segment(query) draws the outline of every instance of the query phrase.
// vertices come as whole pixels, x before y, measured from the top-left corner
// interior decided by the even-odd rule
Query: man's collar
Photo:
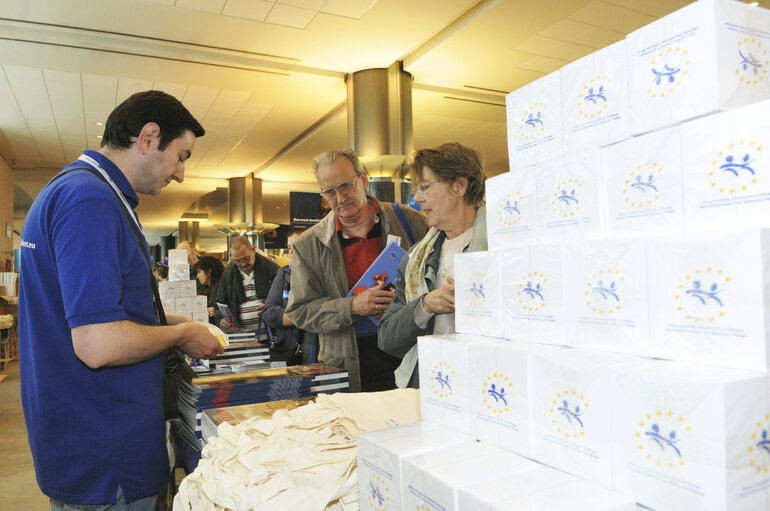
[[[125,196],[132,208],[136,208],[139,203],[139,198],[125,175],[117,165],[106,156],[97,151],[89,150],[85,150],[84,154],[97,161],[99,165],[111,178]],[[76,164],[81,167],[84,162],[80,161]]]
[[[373,196],[366,194],[367,202],[373,207],[375,215],[374,216],[374,220],[369,227],[369,231],[374,224],[379,222],[381,211],[377,201]],[[339,219],[336,214],[334,214],[335,228],[337,233],[339,234],[343,232],[343,227]]]

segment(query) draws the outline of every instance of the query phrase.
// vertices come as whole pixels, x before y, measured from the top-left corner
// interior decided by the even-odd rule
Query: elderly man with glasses
[[[242,328],[250,330],[257,330],[261,312],[266,298],[279,267],[276,263],[257,253],[246,236],[234,236],[230,242],[230,253],[231,263],[222,275],[217,292],[216,302],[227,304]],[[215,311],[214,321],[223,329],[231,329],[237,327],[222,317],[218,307]]]
[[[397,241],[405,250],[421,239],[428,230],[424,216],[408,207],[381,202],[366,194],[369,180],[354,151],[348,148],[334,148],[314,158],[314,171],[323,197],[329,202],[332,212],[301,236],[294,244],[292,283],[286,314],[300,329],[319,333],[320,349],[319,360],[330,365],[346,368],[349,372],[351,391],[377,391],[395,388],[394,371],[401,361],[377,348],[377,327],[366,316],[380,316],[394,299],[394,293],[379,286],[365,291],[353,297],[346,296],[391,239]]]

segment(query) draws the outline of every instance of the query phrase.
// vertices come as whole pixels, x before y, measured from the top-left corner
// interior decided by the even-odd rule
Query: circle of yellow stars
[[[702,316],[691,314],[685,304],[685,299],[688,298],[686,291],[689,287],[689,281],[697,279],[705,279],[709,282],[720,282],[729,283],[732,279],[728,276],[724,276],[723,270],[710,267],[703,269],[696,269],[694,273],[685,276],[685,280],[686,284],[679,284],[677,294],[673,297],[677,302],[677,311],[685,316],[686,320],[692,320],[703,323],[706,322],[714,322],[716,318],[722,319],[725,315],[725,311],[721,310],[716,315],[712,314]]]
[[[552,401],[552,406],[549,411],[554,417],[551,421],[552,425],[556,426],[556,419],[560,413],[558,409],[564,399],[567,399],[571,406],[570,398],[576,397],[580,400],[579,405],[583,411],[589,407],[589,403],[584,401],[584,396],[573,389],[569,389],[559,393],[557,393],[557,398]],[[581,428],[578,432],[571,431],[567,431],[568,428],[557,426],[555,431],[566,438],[571,438],[576,439],[584,437],[584,432]]]
[[[509,392],[512,388],[508,378],[501,373],[494,373],[488,377],[484,384],[484,388],[482,389],[483,399],[482,398],[483,403],[487,405],[487,410],[493,413],[497,413],[502,414],[509,411],[509,407],[503,403],[495,400],[492,396],[487,393],[491,384],[495,383],[497,388],[506,388]]]
[[[453,392],[448,388],[444,388],[444,386],[436,381],[435,377],[438,371],[441,371],[443,375],[455,375],[451,365],[445,362],[440,362],[434,366],[431,376],[432,386],[436,397],[445,398],[452,396]]]
[[[686,67],[691,63],[687,55],[688,51],[678,46],[675,48],[670,47],[665,50],[660,51],[650,63],[652,67],[660,66],[661,68],[670,61],[678,61],[684,62],[673,67],[679,67],[680,71],[676,74],[674,82],[669,82],[667,77],[661,78],[661,86],[650,87],[647,92],[654,98],[659,97],[663,98],[668,94],[673,93],[675,87],[681,85],[683,77],[687,75],[687,71]],[[668,86],[668,89],[659,90],[664,85]]]
[[[643,453],[648,450],[645,456],[646,460],[654,462],[656,466],[672,468],[685,465],[684,459],[677,459],[675,462],[668,458],[663,458],[656,456],[648,451],[659,452],[659,447],[655,443],[655,450],[641,442],[645,439],[645,426],[654,422],[659,423],[660,419],[674,421],[678,426],[675,430],[690,432],[691,430],[690,426],[684,424],[684,417],[675,415],[672,411],[665,411],[657,410],[654,414],[648,413],[645,417],[639,424],[640,429],[635,435],[639,443],[637,447],[639,451]]]
[[[475,308],[482,307],[485,303],[485,299],[481,297],[481,296],[471,292],[471,286],[478,283],[483,283],[483,289],[485,294],[488,289],[488,277],[482,272],[476,272],[472,274],[468,284],[466,295],[466,301],[468,305]]]
[[[726,153],[736,155],[745,154],[749,154],[754,152],[758,153],[764,148],[753,140],[748,141],[744,140],[740,140],[737,144],[733,143],[728,146],[727,151],[721,151],[717,154],[717,158],[712,161],[712,169],[708,174],[711,188],[721,193],[732,195],[738,192],[746,191],[749,186],[756,185],[757,181],[756,176],[749,173],[745,173],[745,177],[750,178],[750,181],[742,179],[744,175],[740,171],[738,176],[733,176],[729,173],[723,172],[718,168],[725,162],[724,157]],[[732,178],[730,186],[725,186],[717,181],[719,177],[724,178]],[[737,151],[733,151],[737,146]]]
[[[542,283],[541,290],[547,282],[547,280],[542,273],[536,272],[530,272],[523,278],[521,280],[519,284],[519,291],[517,291],[517,295],[519,303],[524,310],[530,312],[535,312],[539,311],[545,307],[544,301],[534,296],[530,298],[528,294],[523,291],[528,282],[534,281]]]
[[[756,449],[756,445],[761,435],[755,432],[751,435],[752,442],[748,449],[748,453],[751,455],[750,466],[754,468],[757,473],[761,473],[768,474],[770,471],[770,466],[768,466],[770,459],[767,455],[763,457],[760,449]],[[756,426],[758,431],[765,430],[770,419],[770,415],[766,414],[762,421],[757,421]]]
[[[384,502],[381,508],[379,504],[379,501],[375,501],[374,497],[370,494],[368,498],[369,503],[372,509],[379,511],[384,511],[389,508],[390,496],[388,495],[389,489],[385,485],[385,481],[382,477],[375,473],[372,473],[369,478],[372,482],[376,484],[378,488],[382,487],[385,494],[384,496]]]
[[[580,196],[579,189],[582,188],[582,184],[577,178],[571,178],[559,184],[553,194],[553,198],[551,203],[553,211],[560,217],[565,219],[576,216],[574,215],[580,212],[581,208],[580,203],[574,204],[569,202],[561,209],[561,202],[558,198],[562,190],[572,191],[571,190],[576,188],[576,195]]]
[[[595,283],[599,280],[605,282],[608,278],[620,283],[624,283],[624,278],[620,271],[612,268],[608,268],[600,270],[591,276],[591,281],[587,283],[587,289],[584,294],[586,297],[586,306],[590,308],[593,313],[612,315],[615,311],[619,311],[621,307],[620,303],[616,300],[613,304],[610,299],[615,300],[611,297],[607,300],[601,299],[606,302],[606,306],[598,299],[602,297],[592,298],[591,294]]]
[[[503,210],[506,206],[505,200],[512,201],[518,200],[520,204],[523,199],[523,195],[518,192],[512,192],[505,196],[498,209],[498,217],[501,224],[509,227],[518,224],[521,220],[521,215],[509,215]]]
[[[606,75],[599,75],[590,80],[588,84],[583,87],[583,92],[577,104],[579,110],[579,114],[585,119],[592,119],[600,117],[605,112],[608,107],[608,103],[607,101],[592,103],[586,101],[584,106],[585,97],[588,93],[588,89],[605,84],[608,85],[613,81]]]
[[[535,130],[533,134],[529,135],[526,129],[529,126],[525,124],[528,119],[528,114],[532,113],[536,115],[539,111],[544,116],[548,106],[542,102],[535,102],[532,106],[524,115],[521,120],[520,130],[522,138],[528,141],[534,140],[544,134],[545,130],[545,124],[532,126]]]
[[[770,64],[770,60],[768,57],[768,51],[762,47],[762,42],[758,41],[754,38],[749,39],[748,37],[738,42],[739,49],[750,47],[750,51],[755,50],[758,57],[752,53],[756,59],[757,57],[763,65],[760,74],[754,74],[752,69],[748,68],[744,71],[740,63],[735,72],[741,82],[750,85],[756,85],[764,81],[765,76],[768,72],[768,67]]]
[[[431,511],[431,509],[429,505],[425,504],[421,504],[417,508],[416,507],[417,511]]]
[[[635,183],[635,179],[637,175],[641,175],[643,179],[647,179],[649,175],[655,176],[663,171],[662,167],[656,162],[648,162],[638,165],[636,170],[631,171],[624,184],[623,193],[625,197],[624,202],[632,208],[641,208],[652,205],[654,201],[659,201],[659,195],[657,191],[653,196],[646,193],[640,194],[630,186]],[[639,200],[633,197],[641,197]]]

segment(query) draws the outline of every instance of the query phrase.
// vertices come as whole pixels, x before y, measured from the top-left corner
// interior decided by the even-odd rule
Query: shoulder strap
[[[394,211],[399,219],[406,233],[409,240],[410,244],[414,244],[414,239],[410,229],[408,225],[400,205],[398,202],[392,203]]]
[[[150,272],[150,283],[153,294],[153,298],[156,314],[161,325],[167,325],[167,321],[159,295],[157,282],[152,273],[152,267],[139,229],[131,215],[128,211],[123,201],[117,196],[117,192],[113,189],[101,174],[89,167],[77,167],[61,172],[48,183],[49,185],[61,177],[73,171],[84,170],[89,172],[106,184],[108,189],[115,195],[128,222],[137,240],[141,252],[145,258]]]

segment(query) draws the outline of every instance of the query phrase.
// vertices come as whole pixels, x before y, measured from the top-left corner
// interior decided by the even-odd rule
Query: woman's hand
[[[449,276],[447,280],[448,283],[426,294],[422,299],[422,307],[428,312],[434,314],[450,314],[454,312],[454,303],[455,299],[454,292],[454,280]]]

